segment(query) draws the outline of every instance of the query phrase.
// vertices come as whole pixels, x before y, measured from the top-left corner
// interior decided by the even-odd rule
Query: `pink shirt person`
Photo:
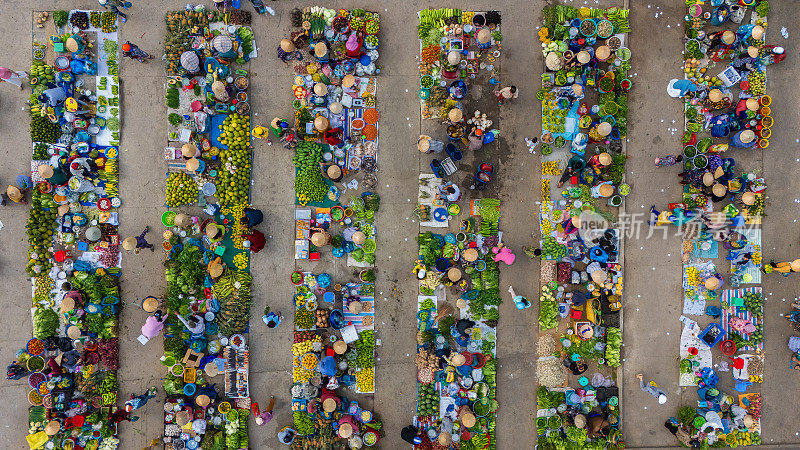
[[[19,89],[22,89],[22,80],[28,78],[27,73],[20,71],[14,71],[10,69],[4,67],[0,67],[0,80],[13,84],[19,87]]]
[[[154,316],[149,316],[146,320],[145,324],[142,326],[141,331],[142,335],[148,339],[152,339],[160,334],[164,326],[163,322]]]

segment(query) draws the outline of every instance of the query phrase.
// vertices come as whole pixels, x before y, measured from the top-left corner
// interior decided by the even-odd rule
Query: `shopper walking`
[[[121,12],[119,8],[127,9],[131,7],[131,2],[118,0],[98,0],[100,5],[113,12],[120,16],[123,23],[127,22],[127,15]]]
[[[512,86],[505,87],[499,90],[494,92],[498,99],[498,104],[501,105],[503,104],[505,100],[513,99],[517,98],[519,93],[517,87],[512,85]]]
[[[24,79],[28,79],[28,74],[23,71],[14,71],[10,69],[4,67],[0,67],[0,82],[7,82],[11,84],[18,86],[19,90],[23,89],[22,85]]]

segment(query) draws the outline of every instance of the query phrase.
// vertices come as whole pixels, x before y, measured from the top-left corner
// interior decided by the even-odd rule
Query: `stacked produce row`
[[[622,448],[619,376],[621,372],[623,269],[622,237],[617,214],[631,188],[624,181],[626,154],[627,96],[632,84],[629,78],[631,51],[626,47],[629,31],[628,10],[611,7],[606,9],[580,8],[555,3],[542,9],[543,25],[539,32],[545,66],[538,98],[542,102],[541,169],[541,204],[538,211],[541,236],[540,247],[528,256],[541,258],[539,313],[537,414],[536,419],[538,446],[546,448]]]
[[[766,67],[785,58],[784,49],[765,44],[769,1],[742,3],[733,9],[697,1],[688,1],[685,25],[684,78],[670,81],[667,92],[684,103],[684,127],[681,153],[656,160],[659,166],[681,165],[683,188],[682,198],[661,211],[653,207],[652,228],[669,228],[674,225],[682,229],[683,299],[679,386],[697,388],[697,401],[687,401],[670,420],[680,443],[695,439],[702,445],[721,446],[757,445],[761,443],[761,395],[758,388],[764,373],[764,297],[760,285],[763,271],[787,273],[800,270],[800,261],[765,264],[763,260],[761,222],[765,215],[766,183],[757,173],[757,166],[769,144],[773,122],[770,109],[771,99],[766,93]]]
[[[293,425],[284,429],[278,439],[294,448],[334,448],[343,439],[353,446],[374,446],[379,438],[380,424],[369,411],[375,390],[375,324],[376,234],[375,217],[381,204],[377,192],[378,121],[381,116],[376,108],[380,14],[360,9],[331,9],[315,6],[292,10],[291,17],[293,32],[279,43],[278,57],[291,65],[294,73],[292,87],[294,116],[291,120],[273,119],[269,131],[286,148],[294,151],[296,206],[295,210],[296,234],[294,244],[297,270],[290,276],[295,287],[292,403]],[[309,261],[321,261],[314,266],[324,270],[315,276],[305,269]],[[344,283],[333,283],[330,273],[351,274]],[[348,399],[345,388],[353,392]]]
[[[426,119],[417,147],[421,156],[421,167],[431,168],[420,172],[416,214],[420,222],[419,255],[414,271],[419,281],[416,367],[418,381],[414,436],[403,436],[419,449],[442,448],[497,448],[496,423],[497,400],[496,387],[497,356],[496,349],[497,327],[502,294],[499,285],[499,265],[513,263],[515,255],[502,245],[499,234],[500,201],[492,198],[494,191],[491,180],[499,166],[498,129],[492,126],[500,111],[493,95],[478,96],[468,93],[473,89],[485,91],[500,83],[501,17],[498,11],[474,12],[448,8],[419,11],[420,65],[420,87],[418,95],[422,103],[421,116]]]
[[[120,199],[118,189],[118,147],[120,124],[120,89],[117,74],[118,50],[116,14],[107,12],[71,10],[34,13],[33,56],[29,80],[31,91],[29,105],[32,158],[30,174],[22,175],[6,190],[10,201],[25,203],[30,195],[30,211],[26,228],[29,247],[26,271],[32,283],[33,338],[16,355],[16,362],[9,367],[9,378],[28,378],[29,423],[27,441],[31,448],[79,448],[114,449],[118,447],[117,426],[126,413],[117,406],[119,360],[118,321],[121,306],[119,284],[121,261],[118,232]]]
[[[250,396],[248,331],[252,299],[250,267],[250,254],[262,250],[265,242],[263,234],[255,228],[263,219],[263,214],[249,205],[252,161],[248,62],[256,55],[250,13],[239,10],[227,13],[198,8],[167,13],[165,49],[167,63],[166,104],[169,122],[168,143],[165,153],[168,168],[165,195],[167,211],[162,215],[166,273],[167,291],[148,312],[164,324],[164,354],[161,359],[165,367],[164,441],[167,448],[240,449],[249,447],[248,426],[251,413],[256,423],[266,420]]]

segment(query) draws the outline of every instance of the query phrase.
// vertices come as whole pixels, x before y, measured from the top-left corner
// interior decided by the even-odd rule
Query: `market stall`
[[[29,102],[32,157],[30,174],[18,176],[16,185],[8,186],[9,199],[24,203],[27,191],[31,191],[29,220],[26,226],[29,248],[29,259],[26,270],[32,285],[33,338],[15,356],[15,362],[9,367],[9,377],[28,379],[29,425],[27,440],[30,447],[117,449],[118,388],[117,372],[119,367],[118,319],[121,307],[119,283],[121,260],[117,209],[121,204],[118,188],[118,149],[120,126],[120,81],[117,76],[118,46],[116,13],[74,10],[35,12]]]
[[[691,437],[706,445],[719,446],[756,445],[761,443],[761,407],[759,384],[763,379],[764,352],[762,269],[791,272],[790,263],[764,265],[761,244],[761,221],[764,214],[766,182],[756,174],[756,167],[744,167],[740,155],[767,150],[773,124],[766,87],[766,67],[783,59],[783,48],[764,44],[770,2],[763,0],[733,5],[687,1],[683,79],[671,80],[666,93],[684,102],[684,130],[682,151],[677,155],[656,159],[657,166],[681,165],[684,194],[679,203],[672,203],[663,211],[651,209],[652,227],[679,227],[684,231],[682,249],[684,303],[680,344],[680,386],[697,386],[698,400],[680,408],[676,417],[669,418],[681,443]]]
[[[615,7],[599,9],[554,4],[543,9],[543,25],[539,32],[545,66],[538,98],[542,101],[542,136],[528,143],[529,149],[541,148],[541,202],[538,213],[541,236],[539,248],[530,252],[529,256],[541,258],[538,353],[537,432],[539,446],[579,445],[583,448],[619,448],[623,447],[619,383],[622,341],[623,271],[622,219],[617,212],[631,188],[625,181],[627,118],[627,95],[632,86],[629,76],[631,53],[627,46],[629,29],[628,10]]]
[[[252,302],[250,263],[251,253],[263,249],[263,234],[255,228],[263,221],[265,214],[249,205],[253,158],[251,143],[249,61],[257,55],[250,13],[240,9],[210,10],[198,5],[190,10],[167,12],[165,48],[167,67],[165,99],[169,124],[165,157],[167,169],[165,200],[166,211],[162,216],[167,288],[159,308],[163,312],[164,338],[162,362],[165,366],[164,442],[167,448],[249,448],[248,423],[251,414],[257,424],[266,420],[251,392],[250,379],[249,321]]]
[[[295,180],[295,270],[290,277],[295,289],[292,404],[293,424],[282,431],[278,440],[295,448],[329,448],[344,441],[352,448],[377,445],[381,424],[369,409],[376,388],[374,364],[377,332],[375,328],[376,230],[375,218],[380,206],[377,182],[380,114],[377,105],[381,16],[377,13],[360,9],[336,9],[315,6],[291,11],[292,32],[278,43],[277,56],[294,70],[292,88],[294,117],[289,120],[275,118],[269,125],[269,133],[287,149],[294,152]],[[326,271],[316,275],[304,269],[307,260],[323,263]],[[341,274],[343,269],[358,278],[335,283],[331,274]]]
[[[516,255],[502,244],[499,228],[501,202],[493,198],[492,178],[499,167],[498,137],[498,102],[490,95],[481,97],[467,94],[470,90],[491,89],[500,82],[501,46],[501,14],[497,11],[468,11],[446,8],[419,11],[420,61],[419,65],[421,112],[424,126],[416,147],[425,165],[431,168],[420,173],[415,213],[421,227],[418,238],[419,256],[412,271],[419,281],[417,308],[417,408],[414,420],[416,448],[497,448],[496,413],[499,407],[496,391],[497,356],[496,347],[499,306],[502,302],[499,278],[501,264],[513,264]]]

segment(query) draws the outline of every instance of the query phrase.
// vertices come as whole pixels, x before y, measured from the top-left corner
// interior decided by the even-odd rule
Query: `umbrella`
[[[186,51],[181,54],[180,61],[182,67],[188,71],[193,73],[199,71],[199,65],[200,63],[199,58],[194,51]]]
[[[213,39],[212,44],[213,48],[222,54],[231,50],[233,46],[233,42],[229,36],[223,35],[218,35]]]

